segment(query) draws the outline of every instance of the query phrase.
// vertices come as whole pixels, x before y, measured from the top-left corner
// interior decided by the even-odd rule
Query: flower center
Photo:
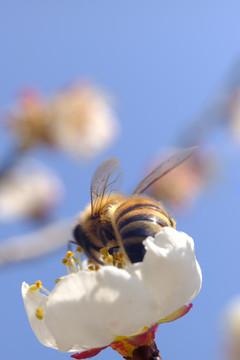
[[[123,253],[118,250],[110,251],[112,250],[111,248],[109,249],[105,247],[101,249],[100,250],[100,254],[102,255],[102,259],[105,263],[107,265],[112,265],[119,268],[123,268],[127,266],[127,263]]]
[[[79,254],[75,257],[75,253],[69,250],[66,255],[62,260],[62,264],[66,266],[67,272],[68,274],[75,273],[82,271],[97,271],[101,268],[90,260],[87,261],[87,268],[83,269],[82,261],[81,258],[82,250],[80,246],[78,246],[75,252]],[[99,251],[106,266],[115,266],[119,268],[122,268],[126,266],[126,262],[122,253],[118,251],[114,251],[110,255],[108,248],[103,248]],[[41,290],[47,297],[50,293],[42,284],[41,280],[37,280],[33,285],[29,286],[29,291],[37,291]],[[44,308],[39,307],[36,309],[35,316],[41,321],[44,317]],[[55,280],[55,284],[62,280],[66,276],[62,276],[62,277]]]

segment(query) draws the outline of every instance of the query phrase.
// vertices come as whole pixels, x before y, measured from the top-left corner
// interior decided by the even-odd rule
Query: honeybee
[[[156,169],[143,179],[130,196],[126,196],[120,193],[115,193],[113,187],[120,175],[117,171],[119,167],[119,160],[116,158],[111,158],[103,162],[97,169],[93,177],[91,184],[91,202],[81,214],[77,222],[74,227],[73,234],[76,241],[82,248],[86,256],[95,264],[105,264],[102,260],[102,249],[106,248],[109,254],[115,259],[119,260],[121,254],[124,259],[125,263],[134,263],[142,261],[145,253],[145,249],[142,243],[148,236],[155,236],[162,228],[166,226],[175,228],[175,221],[160,202],[148,196],[143,194],[148,187],[157,180],[187,159],[196,149],[194,146],[177,152],[173,155],[161,162]]]

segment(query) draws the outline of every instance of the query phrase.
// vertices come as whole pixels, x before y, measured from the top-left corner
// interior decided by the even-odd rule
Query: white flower
[[[112,343],[119,336],[127,336],[146,331],[146,326],[150,327],[167,315],[171,314],[192,300],[199,293],[201,286],[201,271],[195,257],[193,241],[188,235],[170,228],[165,228],[154,238],[149,238],[145,240],[146,253],[142,262],[127,266],[123,270],[113,266],[103,266],[97,271],[81,270],[70,255],[68,263],[73,271],[59,281],[51,293],[46,296],[31,289],[36,289],[35,285],[29,287],[25,282],[22,286],[22,294],[28,318],[33,330],[38,338],[44,345],[56,348],[61,351],[76,351],[106,346]]]
[[[227,309],[226,308],[225,317],[226,322],[229,332],[233,335],[231,336],[237,337],[240,341],[240,297],[237,297],[233,300],[232,300]]]
[[[96,156],[102,149],[108,147],[116,137],[119,127],[114,114],[107,98],[104,94],[95,88],[88,86],[74,86],[67,89],[54,98],[50,105],[54,121],[51,122],[51,129],[55,144],[61,149],[76,157],[89,158]]]
[[[70,86],[50,97],[44,100],[32,93],[27,93],[20,99],[20,103],[18,107],[10,113],[6,120],[9,128],[16,136],[20,149],[25,149],[42,144],[59,149],[81,159],[91,158],[97,155],[112,143],[119,131],[119,125],[117,121],[108,98],[103,92],[92,86],[84,84]]]
[[[35,218],[42,218],[49,214],[50,211],[59,204],[63,196],[63,185],[59,177],[50,169],[34,161],[26,161],[12,168],[3,175],[0,180],[0,220],[5,221],[21,220],[28,217]]]
[[[240,356],[240,297],[238,296],[230,302],[225,310],[222,321],[224,337],[224,342],[227,348],[227,351],[229,359],[234,360],[239,360]]]

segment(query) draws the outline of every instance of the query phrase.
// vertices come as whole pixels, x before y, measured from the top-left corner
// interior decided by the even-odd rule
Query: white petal
[[[145,240],[144,245],[147,250],[142,263],[137,263],[129,267],[128,271],[138,277],[155,298],[158,302],[158,320],[176,310],[194,299],[200,291],[202,280],[201,270],[195,256],[193,240],[187,234],[178,231],[172,228],[165,227],[162,231],[155,236],[155,239],[149,237]]]
[[[42,294],[38,291],[29,291],[29,286],[23,281],[22,288],[22,295],[26,311],[31,327],[39,341],[44,345],[53,348],[57,348],[55,340],[51,334],[46,326],[44,319],[40,320],[36,317],[36,309],[41,306],[41,307],[45,307],[45,302],[46,304],[47,297]]]
[[[91,348],[109,345],[117,336],[133,334],[146,326],[156,322],[156,317],[157,303],[137,278],[133,277],[126,271],[109,266],[103,268],[96,272],[83,271],[67,276],[58,283],[49,297],[46,307],[45,322],[57,341],[58,346],[61,351],[69,351],[76,348],[76,344],[81,344],[82,347]]]

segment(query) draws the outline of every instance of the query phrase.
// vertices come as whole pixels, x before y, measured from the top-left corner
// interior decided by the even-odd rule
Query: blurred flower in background
[[[56,95],[52,102],[53,120],[51,130],[54,135],[55,142],[60,149],[67,152],[76,157],[90,158],[98,155],[100,151],[109,146],[113,142],[118,131],[118,125],[112,110],[110,107],[108,99],[103,93],[89,86],[74,86]]]
[[[6,124],[7,128],[15,134],[19,149],[26,150],[32,147],[40,144],[44,144],[49,146],[54,145],[54,141],[51,133],[49,130],[51,120],[51,113],[46,102],[44,102],[36,92],[32,90],[23,92],[18,100],[18,103],[16,107],[12,109],[6,119]]]
[[[216,168],[214,156],[212,153],[207,153],[198,148],[192,155],[191,157],[162,177],[154,183],[152,185],[148,190],[148,194],[156,199],[161,200],[171,208],[175,210],[187,210],[191,208],[203,189],[214,175],[214,168]],[[173,150],[169,150],[166,157],[161,155],[157,157],[151,163],[149,172],[155,168],[162,160],[169,157],[174,152]]]
[[[222,320],[223,333],[224,337],[223,339],[224,347],[224,355],[227,360],[240,360],[240,296],[238,296],[229,303],[225,310]]]
[[[37,220],[41,220],[49,217],[53,211],[58,207],[63,198],[64,192],[64,186],[60,178],[53,170],[42,164],[34,160],[24,159],[23,161],[5,171],[0,178],[0,221],[7,221],[24,220],[28,218]]]
[[[15,134],[18,143],[19,149],[26,150],[33,146],[42,145],[47,145],[61,150],[81,159],[90,158],[96,156],[104,149],[112,143],[119,131],[119,125],[117,121],[110,105],[109,97],[99,90],[89,85],[75,85],[67,88],[45,100],[40,98],[35,92],[28,92],[23,94],[20,99],[17,107],[11,111],[6,120],[7,127]]]

